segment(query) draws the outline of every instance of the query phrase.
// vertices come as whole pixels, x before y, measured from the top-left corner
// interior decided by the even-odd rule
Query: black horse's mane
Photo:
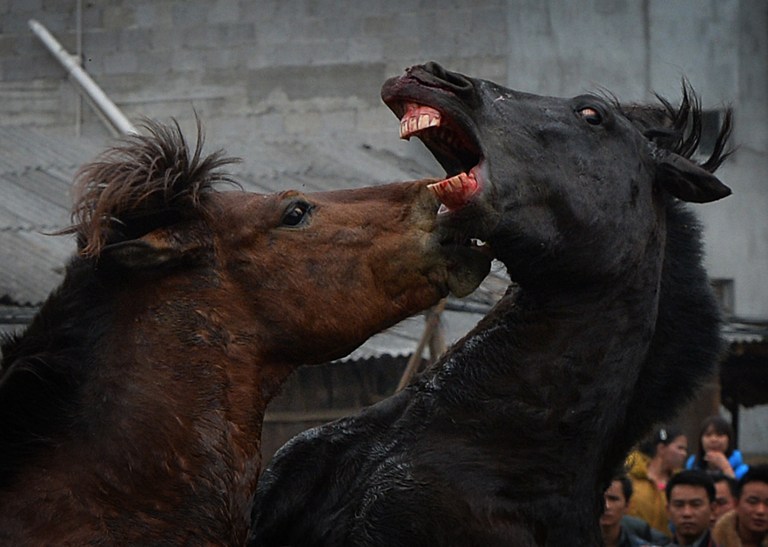
[[[633,396],[628,408],[622,439],[615,444],[617,449],[626,451],[649,432],[654,424],[666,420],[692,398],[697,387],[714,373],[724,347],[720,331],[722,317],[719,307],[712,293],[703,263],[704,250],[701,224],[685,203],[667,195],[666,216],[666,242],[661,280],[657,327],[646,363],[641,370]],[[732,109],[726,108],[711,155],[699,163],[694,160],[701,140],[702,116],[700,100],[687,83],[683,81],[683,98],[678,109],[658,94],[662,112],[667,121],[665,125],[650,127],[647,110],[639,119],[628,116],[641,128],[646,124],[645,135],[659,146],[689,159],[711,174],[734,152],[729,143],[732,131]]]
[[[627,450],[649,431],[654,424],[668,419],[694,395],[696,387],[714,372],[724,347],[720,333],[721,319],[720,309],[712,293],[703,263],[704,250],[701,224],[685,203],[667,195],[666,216],[666,243],[661,281],[657,327],[649,357],[642,369],[628,410],[623,439],[617,446]],[[629,114],[629,118],[644,130],[645,135],[656,144],[692,161],[711,174],[734,152],[729,142],[732,131],[732,108],[726,108],[711,155],[699,163],[695,161],[702,135],[702,112],[700,100],[688,83],[683,81],[681,105],[676,108],[658,94],[662,124],[652,124],[658,119],[643,109]],[[641,414],[645,420],[636,420]]]
[[[111,322],[110,311],[103,303],[104,284],[99,281],[94,269],[103,246],[143,235],[157,228],[171,225],[184,219],[205,214],[206,197],[218,182],[234,182],[218,168],[238,160],[224,157],[221,150],[207,156],[202,155],[203,137],[199,121],[196,147],[190,150],[178,124],[167,125],[147,120],[143,125],[149,135],[131,135],[80,170],[76,178],[76,200],[72,214],[74,225],[60,233],[76,233],[78,240],[78,253],[68,264],[63,282],[48,298],[24,333],[1,336],[2,364],[0,368],[0,487],[10,483],[18,470],[42,446],[52,444],[57,430],[74,427],[78,422],[78,393],[94,366],[90,343],[101,336]]]
[[[695,162],[694,157],[700,148],[703,126],[703,116],[700,98],[688,82],[684,80],[682,84],[682,96],[679,106],[675,107],[671,102],[659,94],[655,95],[659,103],[658,105],[636,104],[624,105],[614,100],[616,106],[645,136],[659,147],[670,151],[692,161],[710,173],[714,172],[734,151],[727,146],[732,130],[732,108],[725,108],[723,118],[710,156],[702,162]]]

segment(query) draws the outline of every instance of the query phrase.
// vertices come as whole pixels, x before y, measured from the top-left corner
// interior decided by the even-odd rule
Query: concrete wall
[[[708,268],[713,277],[734,280],[735,315],[751,318],[768,318],[768,188],[764,180],[768,169],[768,3],[762,0],[422,0],[418,2],[399,0],[82,0],[82,57],[86,69],[130,118],[175,116],[190,126],[194,108],[204,121],[210,142],[223,143],[232,155],[246,155],[243,136],[342,135],[351,143],[370,142],[420,160],[431,175],[440,172],[419,144],[398,142],[395,119],[378,98],[382,81],[414,63],[435,59],[449,68],[540,94],[571,95],[605,88],[624,100],[648,100],[656,91],[676,101],[682,77],[687,77],[700,94],[706,109],[731,104],[735,110],[737,152],[721,174],[735,194],[724,201],[697,207],[704,224]],[[78,0],[0,0],[0,118],[4,124],[47,125],[73,132],[78,101],[61,68],[28,29],[27,20],[33,17],[48,27],[71,53],[78,43]],[[84,133],[106,133],[87,106],[82,115]]]

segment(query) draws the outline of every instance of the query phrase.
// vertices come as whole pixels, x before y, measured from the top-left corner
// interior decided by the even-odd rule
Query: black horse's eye
[[[311,208],[309,204],[305,202],[298,202],[290,205],[286,211],[282,219],[282,225],[287,226],[297,226],[304,222]]]
[[[602,116],[598,110],[594,108],[590,107],[585,107],[578,110],[579,115],[588,123],[591,125],[600,125],[602,122]]]

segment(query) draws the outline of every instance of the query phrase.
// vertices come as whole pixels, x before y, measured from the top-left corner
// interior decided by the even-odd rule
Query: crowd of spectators
[[[625,473],[617,474],[604,493],[604,510],[599,522],[605,547],[649,547],[662,546],[725,547],[768,547],[768,465],[747,465],[734,444],[734,436],[730,424],[720,416],[712,416],[703,421],[696,452],[687,458],[688,440],[679,428],[667,426],[657,428],[651,437],[628,456]]]

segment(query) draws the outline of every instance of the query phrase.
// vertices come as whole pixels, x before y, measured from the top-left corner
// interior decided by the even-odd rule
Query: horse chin
[[[463,297],[472,293],[481,283],[490,271],[491,265],[491,258],[489,254],[483,250],[478,250],[478,247],[458,247],[455,251],[455,256],[456,260],[449,266],[448,277],[448,286],[451,294],[457,297]]]

